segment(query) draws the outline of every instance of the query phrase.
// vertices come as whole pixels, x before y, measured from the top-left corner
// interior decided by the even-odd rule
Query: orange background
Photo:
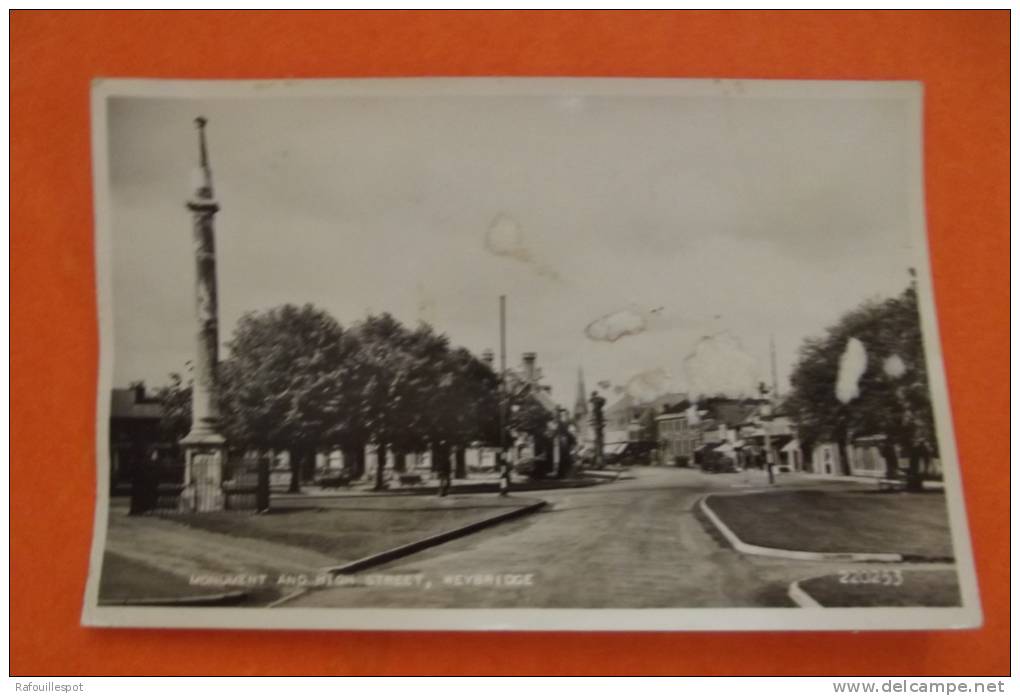
[[[516,673],[814,674],[1005,674],[1009,668],[1009,360],[1009,12],[715,12],[547,12],[352,13],[276,12],[14,12],[11,16],[11,669],[13,674]],[[94,77],[238,78],[428,76],[621,76],[923,80],[925,87],[925,165],[931,254],[946,365],[986,622],[978,631],[910,633],[598,634],[462,634],[85,629],[79,623],[91,536],[95,481],[95,405],[97,339],[89,133],[89,82]]]

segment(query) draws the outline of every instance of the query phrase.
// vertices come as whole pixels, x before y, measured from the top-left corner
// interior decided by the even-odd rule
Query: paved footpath
[[[695,511],[699,499],[708,492],[737,492],[767,486],[762,472],[710,475],[699,471],[670,468],[635,468],[633,478],[587,489],[545,491],[520,495],[549,501],[546,510],[361,573],[365,576],[422,574],[422,581],[408,586],[397,583],[339,587],[311,591],[286,603],[287,607],[721,607],[793,606],[786,594],[790,581],[850,568],[855,564],[795,561],[745,556],[726,546]],[[780,486],[824,486],[833,484],[790,475],[780,478]]]

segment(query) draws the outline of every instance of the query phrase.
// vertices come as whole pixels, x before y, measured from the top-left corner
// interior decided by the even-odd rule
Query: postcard
[[[435,630],[853,630],[966,628],[980,625],[981,613],[937,328],[925,229],[922,153],[922,87],[919,83],[636,79],[397,79],[199,82],[113,79],[96,81],[92,91],[97,273],[101,351],[97,401],[97,509],[83,623],[94,626]]]

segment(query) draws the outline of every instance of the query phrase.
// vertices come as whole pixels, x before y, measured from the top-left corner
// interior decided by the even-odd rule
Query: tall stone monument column
[[[195,258],[195,352],[193,360],[192,401],[192,421],[190,433],[181,440],[185,453],[185,490],[180,505],[187,510],[204,511],[224,509],[223,472],[226,462],[226,443],[219,431],[219,415],[216,370],[218,361],[218,308],[216,274],[214,217],[219,208],[214,196],[205,136],[206,118],[200,117],[195,119],[198,131],[200,162],[194,195],[186,204],[193,217],[192,235]]]

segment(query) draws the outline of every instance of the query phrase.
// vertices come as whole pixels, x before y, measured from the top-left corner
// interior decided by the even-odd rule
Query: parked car
[[[657,449],[657,443],[649,441],[635,441],[626,443],[625,447],[617,454],[611,458],[609,463],[627,466],[634,465],[648,465],[652,463],[654,459],[654,455]]]
[[[544,457],[531,457],[520,460],[514,467],[514,472],[519,475],[534,479],[538,479],[545,478],[552,473],[552,463]]]
[[[724,456],[718,454],[714,455],[710,453],[705,459],[702,465],[703,470],[710,473],[730,473],[740,471],[734,459]]]
[[[351,480],[348,474],[341,472],[328,472],[320,476],[317,480],[318,485],[324,488],[337,488],[349,486]]]

